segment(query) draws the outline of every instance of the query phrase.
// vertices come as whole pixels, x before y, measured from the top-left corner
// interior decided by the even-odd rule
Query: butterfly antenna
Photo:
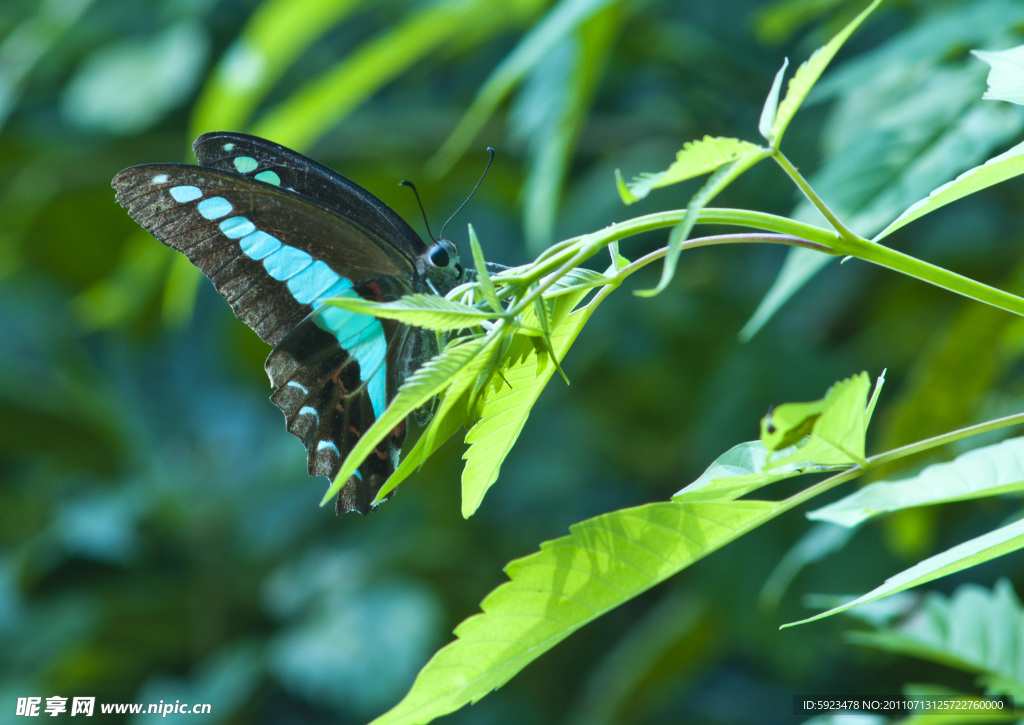
[[[477,191],[490,167],[495,157],[495,150],[491,147],[486,147],[489,154],[489,159],[481,176],[477,183],[466,199],[449,218],[442,227],[440,235],[443,239],[445,228],[465,206]]]
[[[412,189],[422,214],[424,220],[428,235],[432,241],[436,241],[435,237],[433,236],[429,226],[429,222],[423,205],[415,185],[411,181],[405,180],[401,180],[398,185],[406,186]],[[443,233],[443,227],[442,229],[442,235]]]

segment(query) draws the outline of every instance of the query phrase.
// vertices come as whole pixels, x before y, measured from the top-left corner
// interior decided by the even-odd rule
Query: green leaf
[[[579,301],[585,293],[595,288],[616,283],[615,279],[589,269],[580,267],[569,271],[559,279],[557,283],[547,290],[544,295],[545,299],[552,300],[558,297],[568,295],[576,296]],[[619,257],[620,264],[626,258]]]
[[[483,322],[494,317],[494,313],[483,311],[436,295],[418,293],[404,296],[394,301],[378,302],[358,297],[338,297],[327,302],[328,305],[340,307],[354,313],[373,316],[378,318],[393,319],[418,327],[438,331],[449,331],[479,326]]]
[[[522,216],[527,248],[537,253],[552,243],[561,196],[571,161],[577,150],[579,137],[587,121],[592,102],[622,24],[620,3],[613,2],[594,14],[573,31],[534,67],[510,113],[513,135],[527,139],[527,167],[523,190]]]
[[[539,552],[510,563],[505,571],[511,580],[490,593],[480,605],[483,612],[461,623],[454,631],[458,639],[436,653],[419,674],[409,693],[395,708],[374,721],[374,725],[424,723],[481,699],[579,628],[671,576],[769,518],[780,504],[760,501],[737,501],[725,503],[655,503],[602,515],[571,526],[571,535],[542,544]]]
[[[462,476],[462,512],[465,517],[471,516],[480,505],[486,492],[497,479],[503,462],[518,438],[533,407],[547,383],[556,370],[556,366],[542,364],[549,353],[543,347],[540,351],[527,339],[517,336],[513,341],[502,376],[508,384],[487,393],[479,419],[464,439],[469,446],[463,457],[467,461]],[[551,303],[552,313],[550,343],[555,361],[562,359],[601,299],[594,300],[584,308],[569,312],[588,290],[580,290],[572,294],[558,297]]]
[[[911,206],[873,239],[877,242],[902,227],[954,201],[1024,173],[1024,143],[1020,143],[1007,151],[961,174],[954,180],[943,185],[932,191],[927,198],[917,202]]]
[[[477,135],[488,119],[511,92],[543,59],[570,36],[584,22],[610,4],[614,0],[561,0],[538,22],[528,32],[490,75],[456,128],[428,164],[433,174],[440,176],[447,171]],[[493,14],[493,3],[481,0],[480,5]],[[499,15],[505,14],[508,10],[504,7]]]
[[[341,119],[392,80],[434,52],[463,36],[482,42],[498,30],[535,11],[540,0],[520,0],[504,4],[502,13],[493,13],[493,4],[484,0],[446,0],[441,2],[417,6],[421,8],[389,26],[385,32],[368,40],[323,74],[302,84],[279,104],[268,111],[253,127],[257,135],[288,142],[291,147],[306,148]]]
[[[477,282],[483,296],[493,311],[498,312],[505,311],[497,295],[493,281],[488,270],[478,238],[471,223],[468,227],[468,233],[474,264],[477,274]]]
[[[453,341],[436,356],[423,365],[405,381],[385,411],[361,437],[348,454],[333,482],[320,504],[324,505],[344,486],[362,462],[389,433],[411,413],[456,382],[456,376],[474,361],[487,345],[490,339],[486,337]]]
[[[761,136],[768,140],[776,117],[782,81],[786,70],[789,64],[787,57],[774,78],[772,86],[765,101],[759,121],[758,129]]]
[[[766,449],[772,452],[797,445],[809,435],[825,407],[825,400],[803,403],[788,403],[770,411],[761,421],[761,439]]]
[[[258,4],[238,37],[226,51],[200,93],[194,108],[192,124],[193,135],[213,129],[240,129],[248,125],[254,111],[277,81],[307,48],[363,4],[363,0],[266,0]]]
[[[806,623],[827,617],[865,603],[877,600],[975,566],[1016,551],[1024,546],[1024,520],[1019,520],[963,543],[937,555],[928,558],[890,578],[883,584],[871,591],[847,603],[812,617],[785,625],[787,627]]]
[[[1019,655],[1024,649],[1024,608],[1009,581],[1000,579],[991,590],[972,584],[961,585],[951,596],[932,592],[927,594],[918,609],[894,626],[883,628],[876,632],[852,632],[847,635],[848,641],[892,653],[912,656],[971,673],[980,673],[988,695],[1011,695],[1019,699],[1024,693],[1024,662]]]
[[[868,396],[870,381],[865,372],[834,384],[822,400],[809,403],[789,403],[778,406],[762,422],[762,440],[768,450],[776,450],[793,445],[801,437],[809,434],[809,439],[790,454],[771,462],[771,466],[804,462],[829,465],[850,463],[866,465],[865,448]]]
[[[988,100],[1001,100],[1024,106],[1024,46],[1017,47],[1000,51],[991,51],[971,50],[973,54],[991,66],[987,81],[988,89],[983,97]]]
[[[949,60],[1003,23],[1011,25],[1024,21],[1024,11],[1011,1],[951,5],[946,12],[922,17],[915,27],[833,70],[815,88],[816,101],[833,100],[824,141],[826,157],[822,167],[808,178],[811,185],[847,227],[868,238],[879,233],[905,210],[930,192],[939,180],[952,178],[1020,139],[1023,116],[1007,104],[982,103],[977,99],[980,74],[974,64],[952,64]],[[789,250],[783,270],[739,336],[749,340],[794,293],[831,261],[834,257],[803,248]],[[792,214],[798,220],[819,224],[821,214],[805,201]]]
[[[676,493],[671,500],[678,502],[715,501],[733,500],[769,484],[799,475],[828,470],[832,467],[791,464],[775,467],[768,471],[764,471],[769,454],[761,440],[738,444],[717,458],[700,477]]]
[[[866,18],[880,4],[881,0],[874,0],[874,2],[849,23],[825,45],[815,51],[810,58],[799,67],[788,85],[786,96],[780,104],[768,137],[769,144],[774,148],[779,148],[786,129],[810,91],[833,58],[849,37]]]
[[[667,287],[674,275],[683,244],[689,236],[700,212],[710,202],[736,178],[757,163],[770,155],[770,151],[752,144],[747,144],[742,155],[717,169],[700,190],[691,199],[682,220],[673,228],[669,236],[668,249],[663,265],[661,278],[655,288],[635,291],[638,296],[649,297],[657,295]]]
[[[975,449],[961,455],[952,461],[928,466],[915,476],[897,481],[877,481],[842,499],[807,514],[808,518],[853,527],[875,516],[909,508],[994,496],[1024,490],[1024,436]]]
[[[465,424],[465,418],[459,413],[469,407],[469,391],[464,391],[460,399],[448,407],[446,413],[438,410],[420,436],[413,448],[404,454],[400,464],[380,489],[373,503],[379,502],[406,479],[421,468],[426,460]],[[446,398],[449,394],[447,390],[444,395]]]
[[[706,174],[711,173],[741,159],[756,157],[758,161],[766,151],[757,145],[734,138],[704,136],[701,140],[687,142],[677,154],[676,160],[665,171],[640,175],[627,185],[625,190],[620,186],[619,191],[624,203],[629,204],[644,198],[655,188],[662,188]]]
[[[865,417],[865,426],[869,425],[871,420],[885,382],[885,375],[888,370],[884,369],[877,379],[868,404]]]
[[[443,420],[454,414],[462,423],[467,419],[468,408],[475,403],[484,387],[495,373],[502,348],[503,336],[498,330],[489,337],[488,342],[452,383],[440,400],[435,415]],[[447,425],[430,426],[424,433],[428,450],[436,449],[444,439],[435,442],[435,436],[441,435],[447,430]]]
[[[616,169],[615,172],[616,187],[621,199],[625,205],[629,205],[639,200],[639,198],[633,195],[623,177],[620,169]]]

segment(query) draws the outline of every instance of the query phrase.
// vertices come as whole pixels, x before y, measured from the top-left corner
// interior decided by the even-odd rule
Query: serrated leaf
[[[1024,490],[1024,436],[975,449],[961,455],[952,461],[928,466],[915,476],[900,480],[875,482],[842,499],[807,514],[810,519],[827,521],[850,528],[876,516],[904,509],[999,495]]]
[[[460,373],[457,380],[454,380],[442,398],[434,414],[443,419],[453,412],[463,421],[466,417],[466,406],[473,402],[494,373],[497,364],[496,353],[500,353],[503,341],[501,333],[496,332],[489,336],[487,344],[477,353],[475,357]],[[434,436],[444,428],[439,427],[425,431],[428,447],[434,450],[440,443],[434,443]]]
[[[459,415],[459,411],[469,406],[469,391],[464,391],[460,399],[448,408],[447,415],[438,410],[413,447],[403,457],[398,467],[382,486],[373,503],[377,503],[421,467],[426,460],[465,424],[465,420]]]
[[[733,500],[769,484],[806,473],[828,471],[827,467],[790,464],[764,471],[769,454],[761,440],[738,444],[717,458],[700,477],[676,493],[671,500],[678,502],[715,501]]]
[[[1013,2],[963,3],[925,19],[911,30],[831,72],[815,88],[817,98],[835,98],[827,123],[825,162],[808,180],[847,227],[870,239],[935,188],[937,180],[950,179],[1020,139],[1023,118],[1015,107],[978,102],[979,72],[972,64],[949,64],[949,59],[1001,22],[1019,23],[1024,14]],[[814,251],[794,248],[789,251],[783,270],[739,336],[749,340],[787,300],[833,258]],[[814,222],[822,217],[808,202],[802,202],[793,213],[795,219]]]
[[[766,449],[772,452],[797,445],[809,435],[825,407],[825,401],[821,400],[802,403],[788,403],[771,410],[761,421],[761,439]]]
[[[865,372],[834,384],[822,400],[809,403],[790,403],[777,406],[770,416],[766,416],[762,429],[762,439],[767,449],[773,450],[794,444],[796,435],[809,434],[809,439],[792,453],[772,462],[771,466],[806,462],[824,465],[855,464],[866,465],[865,449],[868,397],[871,382]]]
[[[481,699],[579,628],[685,568],[772,516],[780,504],[760,501],[737,501],[725,503],[656,503],[606,514],[572,525],[569,536],[543,543],[539,552],[510,563],[506,569],[510,580],[489,594],[480,605],[483,612],[461,623],[455,630],[456,640],[436,653],[419,674],[409,693],[396,707],[373,722],[377,725],[424,723]]]
[[[987,100],[1001,100],[1024,106],[1024,46],[1017,47],[1000,51],[991,51],[971,50],[974,55],[989,65],[990,69],[987,81],[988,89],[983,97]]]
[[[758,130],[762,137],[768,140],[776,117],[782,81],[789,63],[788,58],[785,58],[783,64],[775,76],[773,82],[772,86],[767,96],[759,119]]]
[[[910,207],[872,240],[877,242],[898,229],[954,201],[1024,173],[1024,142],[960,175],[956,179],[941,186],[932,191],[927,198],[917,202]]]
[[[1012,523],[965,542],[937,555],[928,558],[888,579],[880,586],[856,599],[812,617],[785,625],[787,627],[806,623],[827,617],[865,603],[877,600],[983,563],[1018,550],[1024,546],[1024,519]]]
[[[665,171],[639,175],[630,183],[626,185],[628,192],[624,194],[620,191],[624,203],[629,204],[644,198],[655,188],[662,188],[713,172],[728,164],[750,155],[759,154],[764,151],[760,146],[734,138],[705,136],[702,140],[687,142],[677,154],[676,160]]]
[[[411,413],[457,381],[455,377],[469,365],[488,343],[488,338],[477,338],[456,341],[450,344],[436,356],[423,365],[405,381],[385,411],[361,437],[349,452],[333,482],[321,502],[323,506],[344,486],[362,462],[389,433]]]
[[[786,129],[810,91],[843,44],[857,28],[875,9],[882,0],[874,0],[870,5],[848,24],[826,44],[814,52],[811,57],[798,68],[788,86],[786,95],[779,107],[768,137],[769,143],[773,148],[778,148]]]
[[[668,250],[663,263],[661,279],[654,289],[638,290],[635,294],[644,297],[652,297],[663,291],[673,278],[683,244],[689,236],[700,212],[710,202],[736,178],[757,163],[770,155],[770,151],[752,144],[746,144],[746,150],[737,158],[718,168],[688,204],[686,212],[682,219],[669,233]]]
[[[885,627],[876,632],[851,632],[846,636],[852,642],[893,653],[909,655],[973,673],[981,673],[988,694],[997,696],[1007,694],[1017,697],[1024,695],[1024,662],[1020,655],[1024,648],[1024,608],[1009,581],[1000,579],[991,590],[972,584],[961,585],[951,596],[933,592],[928,593],[917,610],[891,627]]]
[[[479,392],[479,376],[492,361],[494,350],[501,350],[502,336],[496,333],[488,337],[489,343],[475,355],[474,359],[453,377],[448,388],[444,390],[429,422],[416,443],[378,492],[373,503],[378,503],[411,474],[462,426],[467,423],[468,412]]]
[[[493,311],[498,312],[504,309],[497,295],[494,283],[486,266],[486,262],[477,236],[471,223],[468,227],[468,233],[474,264],[477,274],[477,281],[483,296]]]
[[[432,294],[422,294],[418,293],[404,296],[394,301],[378,302],[358,297],[340,297],[330,300],[326,304],[342,308],[357,314],[364,314],[379,318],[394,319],[410,325],[436,331],[448,331],[474,327],[493,317],[493,313],[487,312]]]
[[[513,340],[502,376],[507,385],[488,392],[478,421],[468,433],[465,440],[469,447],[463,456],[466,462],[462,477],[462,512],[465,517],[472,515],[479,506],[486,492],[497,479],[503,462],[518,438],[534,405],[556,368],[552,365],[540,365],[549,353],[544,349],[538,351],[530,340],[518,337]],[[552,316],[550,343],[554,358],[560,362],[600,300],[596,300],[582,308],[569,313],[587,291],[581,290],[575,293],[555,298],[551,304]]]
[[[558,297],[570,294],[577,295],[591,290],[597,287],[608,285],[617,281],[613,278],[586,268],[577,268],[569,271],[559,279],[557,283],[543,293],[546,300],[552,300]]]

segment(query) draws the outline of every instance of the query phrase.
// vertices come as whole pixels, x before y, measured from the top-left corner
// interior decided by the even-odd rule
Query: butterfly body
[[[275,390],[270,399],[283,411],[287,428],[305,443],[309,474],[334,479],[347,452],[381,414],[407,376],[438,351],[435,334],[396,322],[350,312],[328,302],[348,295],[385,302],[413,292],[445,294],[465,278],[454,243],[443,239],[427,246],[405,221],[377,198],[348,179],[302,155],[261,138],[238,133],[211,133],[198,137],[193,147],[200,165],[152,164],[127,168],[113,179],[118,202],[157,239],[183,253],[207,276],[239,317],[273,348],[265,367]],[[339,494],[337,512],[367,512],[375,495],[397,465],[406,427],[403,421],[369,456]],[[428,412],[415,416],[420,424],[430,418]]]

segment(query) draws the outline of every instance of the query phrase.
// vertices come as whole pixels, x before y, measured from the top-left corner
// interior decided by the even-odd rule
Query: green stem
[[[557,245],[560,249],[553,255],[549,249],[530,267],[527,275],[505,272],[491,276],[495,283],[511,282],[528,286],[555,272],[560,273],[562,269],[570,269],[599,251],[610,243],[646,232],[675,226],[686,215],[686,210],[673,210],[645,215],[614,224],[596,232],[567,240]],[[698,214],[698,223],[740,226],[802,239],[815,244],[812,248],[829,254],[837,239],[835,233],[827,229],[767,213],[738,209],[716,208],[705,208]],[[574,261],[573,265],[566,265],[569,260]]]
[[[860,238],[847,228],[814,190],[784,154],[775,148],[772,154],[773,158],[812,204],[824,215],[829,222],[844,239],[850,240]]]
[[[1024,412],[992,420],[939,435],[868,457],[865,466],[856,465],[847,470],[823,480],[784,500],[784,506],[777,512],[782,513],[843,483],[882,465],[974,436],[1017,425],[1024,424]]]
[[[834,252],[849,255],[888,268],[961,295],[1019,315],[1024,315],[1024,299],[878,244],[857,235],[845,226],[818,195],[784,154],[775,150],[773,158],[794,182],[802,192],[838,232],[841,238],[833,247]]]
[[[966,297],[1018,315],[1024,315],[1024,298],[1009,293],[879,244],[859,238],[848,243],[847,253],[862,260],[893,270]]]
[[[869,241],[850,232],[832,215],[840,233],[787,218],[755,211],[720,208],[706,208],[699,212],[698,223],[741,226],[783,235],[784,239],[761,239],[788,244],[797,244],[796,239],[808,242],[800,245],[825,253],[849,255],[912,277],[971,299],[1020,315],[1024,315],[1024,298],[1009,293],[887,247]],[[557,252],[548,252],[542,263],[531,266],[528,274],[503,273],[494,276],[495,282],[517,283],[526,287],[541,282],[515,306],[516,313],[523,309],[567,272],[588,259],[609,243],[649,231],[675,226],[685,215],[685,210],[674,210],[637,217],[590,234],[564,241]],[[687,247],[726,243],[723,235],[695,244],[687,243]],[[752,238],[735,237],[732,241],[741,242]],[[802,183],[807,183],[792,169]]]

